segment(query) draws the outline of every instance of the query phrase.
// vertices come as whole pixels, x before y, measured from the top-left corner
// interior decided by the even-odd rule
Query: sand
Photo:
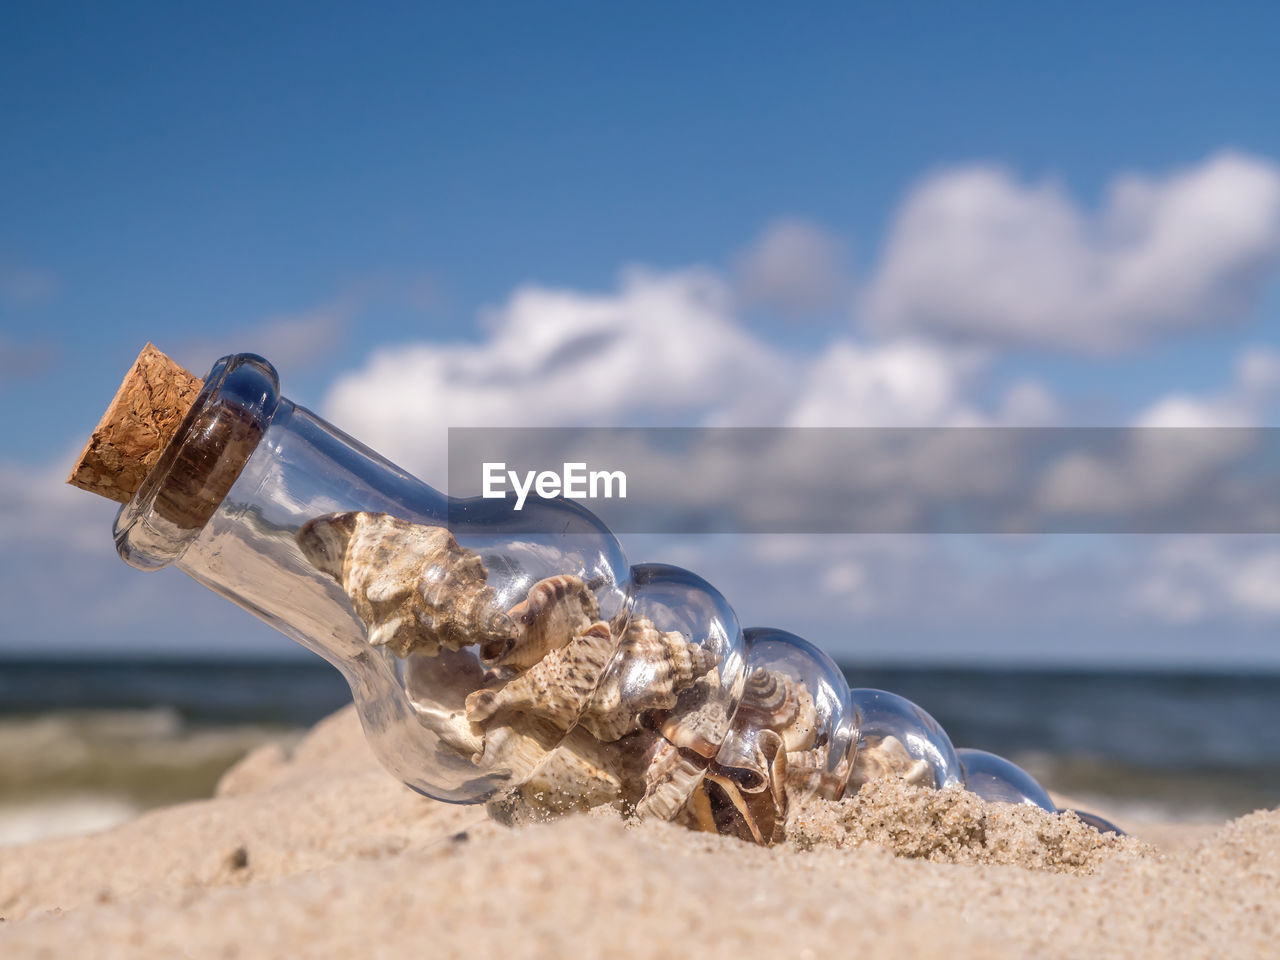
[[[1258,812],[1210,832],[1139,826],[1131,839],[1105,838],[1072,820],[892,783],[836,805],[818,805],[794,819],[791,842],[773,850],[660,824],[635,824],[606,811],[517,828],[502,827],[479,809],[434,803],[413,794],[376,766],[349,709],[322,723],[293,750],[263,747],[227,774],[213,799],[158,810],[102,833],[0,849],[0,957],[576,957],[1062,957],[1275,957],[1280,943],[1280,811]]]

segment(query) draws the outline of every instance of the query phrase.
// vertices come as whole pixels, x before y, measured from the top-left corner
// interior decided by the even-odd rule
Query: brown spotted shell
[[[818,726],[817,712],[811,695],[804,684],[774,670],[759,668],[749,676],[745,685],[742,700],[734,719],[735,727],[750,729],[755,728],[773,730],[781,734],[788,751],[807,750],[813,746]]]
[[[597,621],[561,647],[552,650],[530,668],[498,689],[477,690],[466,698],[466,716],[471,723],[484,725],[500,714],[515,724],[520,716],[544,719],[567,731],[575,722],[594,691],[614,652],[614,639],[607,623]]]
[[[599,607],[595,596],[580,577],[566,574],[553,576],[535,583],[524,600],[509,610],[507,615],[516,627],[507,634],[482,642],[480,648],[481,659],[488,665],[517,672],[529,669],[552,651],[563,647],[599,619]]]
[[[487,572],[477,554],[460,546],[446,527],[416,524],[383,513],[351,512],[316,517],[302,526],[296,538],[300,550],[316,569],[332,578],[341,586],[366,629],[369,643],[386,647],[402,658],[415,652],[433,656],[442,648],[456,650],[473,643],[490,644],[504,642],[516,632],[513,622],[496,605],[494,591],[486,584]]]
[[[616,740],[639,728],[639,716],[647,710],[667,710],[676,706],[680,692],[716,668],[718,660],[714,652],[687,640],[680,632],[659,630],[651,619],[636,615],[629,622],[618,646],[618,656],[600,684],[581,718],[582,725],[602,741]]]

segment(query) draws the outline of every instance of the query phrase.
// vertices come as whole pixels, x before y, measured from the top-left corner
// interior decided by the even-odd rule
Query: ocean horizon
[[[315,723],[351,701],[347,685],[336,669],[318,658],[0,658],[0,843],[107,826],[157,806],[210,796],[221,774],[252,748],[271,741],[290,745]],[[1098,670],[976,666],[930,667],[842,664],[851,686],[891,690],[916,702],[938,719],[956,745],[990,750],[1015,760],[1051,790],[1116,817],[1213,821],[1280,804],[1280,672],[1214,672],[1185,670]]]

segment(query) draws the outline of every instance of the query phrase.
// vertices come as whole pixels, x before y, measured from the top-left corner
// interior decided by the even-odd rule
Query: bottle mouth
[[[130,501],[120,508],[113,531],[118,553],[127,563],[141,570],[157,570],[179,559],[200,533],[225,498],[264,435],[280,403],[279,383],[276,371],[264,358],[251,354],[237,354],[217,360],[205,381],[203,388],[175,434]]]

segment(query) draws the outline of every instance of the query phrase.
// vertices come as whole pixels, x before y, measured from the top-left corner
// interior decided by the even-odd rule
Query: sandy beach
[[[215,798],[161,809],[102,833],[44,841],[0,850],[0,956],[277,957],[832,957],[856,953],[900,957],[1269,957],[1280,934],[1280,811],[1255,813],[1217,828],[1129,824],[1133,838],[1104,837],[1076,822],[1023,809],[983,804],[963,792],[931,793],[893,783],[842,802],[810,809],[793,821],[789,843],[772,850],[659,824],[636,824],[607,811],[516,828],[499,825],[480,808],[444,805],[418,797],[377,767],[349,708],[321,723],[289,754],[277,746],[262,747],[226,774]]]

